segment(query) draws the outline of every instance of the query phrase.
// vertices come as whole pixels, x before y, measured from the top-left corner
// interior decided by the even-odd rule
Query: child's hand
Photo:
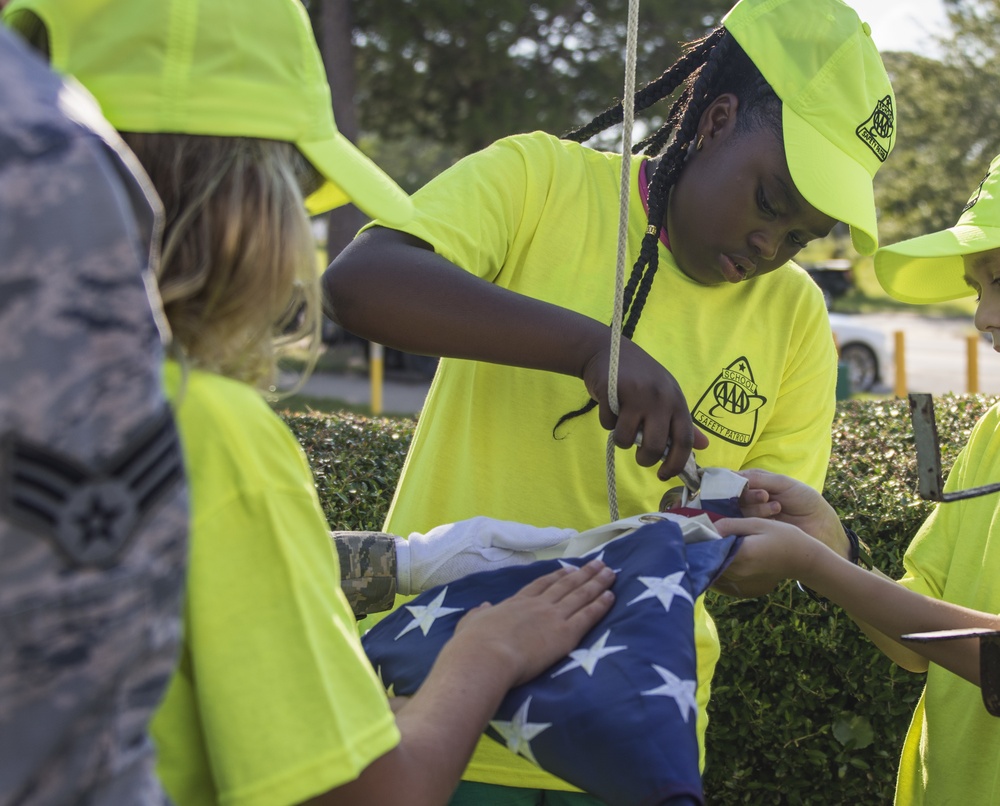
[[[772,518],[795,526],[823,543],[842,556],[847,556],[849,545],[838,515],[819,492],[803,483],[786,476],[759,469],[750,469],[739,472],[750,481],[740,499],[742,514],[746,517]]]
[[[705,449],[708,445],[708,438],[695,428],[683,393],[673,376],[658,362],[627,338],[621,341],[617,392],[619,411],[617,418],[611,409],[608,396],[608,375],[610,360],[610,345],[600,349],[585,363],[582,378],[591,397],[598,402],[601,426],[614,433],[614,443],[622,449],[635,445],[637,434],[642,433],[642,440],[636,451],[636,462],[645,468],[663,462],[657,474],[662,481],[674,478],[683,467],[693,449]]]
[[[738,551],[721,577],[713,584],[713,588],[727,595],[744,598],[766,595],[782,580],[801,577],[817,552],[826,551],[825,547],[795,526],[765,518],[726,518],[715,522],[716,529],[723,535],[743,535],[744,539]]]
[[[496,605],[485,604],[469,612],[457,625],[453,641],[482,641],[481,653],[494,654],[496,663],[506,665],[512,676],[511,686],[519,685],[532,679],[578,646],[583,637],[611,608],[615,597],[609,589],[615,580],[614,572],[597,559],[571,572],[564,568],[537,579],[523,588],[514,596]]]

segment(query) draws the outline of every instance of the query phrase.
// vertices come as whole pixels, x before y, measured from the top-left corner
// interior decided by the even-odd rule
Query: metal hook
[[[996,483],[949,493],[943,492],[943,477],[939,442],[934,412],[932,395],[923,393],[909,394],[909,401],[917,455],[918,491],[921,498],[940,502],[948,502],[976,497],[1000,491],[1000,483]]]

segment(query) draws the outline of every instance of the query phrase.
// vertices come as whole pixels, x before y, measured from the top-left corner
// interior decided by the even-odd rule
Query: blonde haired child
[[[403,224],[412,211],[408,197],[336,131],[322,63],[304,9],[296,0],[15,0],[4,11],[10,25],[40,30],[54,67],[75,76],[100,102],[105,115],[132,145],[163,201],[167,216],[159,284],[175,339],[174,361],[168,362],[165,384],[174,401],[191,493],[191,536],[182,651],[172,681],[152,724],[161,780],[174,803],[292,804],[315,798],[331,803],[440,803],[448,797],[485,725],[509,687],[525,681],[568,652],[610,607],[613,573],[597,561],[575,572],[544,576],[501,605],[474,610],[464,619],[425,686],[394,715],[376,675],[364,656],[351,613],[337,583],[339,571],[304,454],[256,388],[271,385],[274,348],[303,304],[314,322],[316,272],[306,210],[318,212],[352,199],[360,208]]]

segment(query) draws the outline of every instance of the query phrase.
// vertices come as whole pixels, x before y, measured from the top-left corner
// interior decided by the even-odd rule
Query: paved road
[[[857,323],[885,332],[892,347],[895,331],[902,331],[905,339],[905,365],[908,391],[941,394],[947,392],[963,393],[968,391],[967,380],[966,335],[975,332],[971,319],[926,319],[912,312],[857,315]],[[365,377],[355,374],[315,374],[306,384],[302,394],[322,398],[333,398],[356,404],[368,404],[371,398],[370,384]],[[383,413],[412,415],[420,412],[429,386],[429,381],[397,376],[389,372],[383,388]],[[981,337],[978,342],[979,392],[1000,395],[1000,356],[992,350],[991,343]],[[875,389],[875,393],[892,393],[896,377],[888,372],[884,383]]]
[[[366,377],[353,373],[334,374],[324,373],[315,373],[307,381],[300,393],[315,398],[336,399],[349,403],[360,405],[369,405],[371,401],[371,384]],[[396,415],[416,415],[422,407],[430,384],[428,380],[402,379],[390,373],[383,384],[382,398],[383,400],[382,413]]]
[[[928,319],[911,312],[858,315],[857,320],[865,325],[886,332],[892,346],[895,332],[903,331],[905,350],[904,361],[908,391],[941,394],[947,392],[968,393],[967,335],[977,334],[970,318],[950,319]],[[991,342],[980,335],[977,340],[977,355],[980,393],[1000,394],[1000,356],[993,351]],[[896,378],[891,375],[885,379],[885,385],[876,391],[891,392]]]

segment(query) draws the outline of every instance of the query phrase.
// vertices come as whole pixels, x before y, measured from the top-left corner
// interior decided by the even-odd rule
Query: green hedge
[[[898,753],[924,678],[899,669],[880,654],[838,608],[818,605],[789,583],[765,599],[734,600],[709,593],[708,606],[716,621],[723,649],[712,690],[705,790],[709,804],[891,804]],[[902,553],[931,506],[916,496],[915,458],[907,403],[898,400],[841,402],[833,427],[834,450],[827,482],[826,497],[871,547],[877,565],[892,576],[900,575]],[[284,413],[284,417],[301,441],[312,463],[324,509],[333,529],[376,529],[381,526],[413,432],[414,420]],[[947,395],[934,401],[945,467],[949,469],[976,421],[997,398]]]

